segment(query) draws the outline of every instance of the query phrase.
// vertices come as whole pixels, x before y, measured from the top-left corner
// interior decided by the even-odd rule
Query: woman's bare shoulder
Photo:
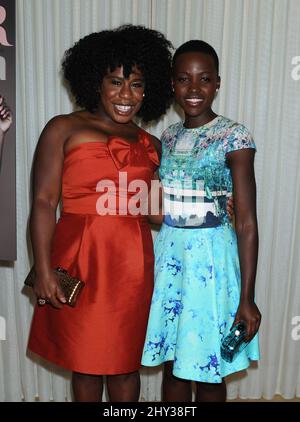
[[[57,115],[50,119],[46,124],[44,129],[48,130],[52,130],[67,131],[75,125],[76,127],[76,123],[78,124],[80,120],[80,117],[74,113],[71,113],[67,114],[63,114]]]

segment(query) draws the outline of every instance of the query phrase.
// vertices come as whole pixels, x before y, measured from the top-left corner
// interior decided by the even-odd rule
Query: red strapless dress
[[[119,173],[123,172],[127,178],[127,186],[132,180],[140,179],[146,182],[149,188],[155,170],[159,163],[158,156],[147,132],[140,130],[138,143],[130,143],[118,137],[109,137],[108,142],[89,142],[80,144],[66,154],[63,168],[62,191],[63,210],[57,223],[52,246],[52,266],[66,268],[70,274],[84,280],[86,284],[74,309],[66,305],[60,311],[49,305],[35,307],[29,340],[29,349],[47,360],[70,370],[90,374],[119,374],[132,372],[140,368],[141,359],[153,286],[153,248],[150,227],[145,216],[137,215],[98,215],[97,210],[97,203],[102,194],[97,187],[99,182],[108,179],[115,183],[116,189],[111,205],[114,201],[119,205],[121,196],[124,205],[124,192],[119,184]]]

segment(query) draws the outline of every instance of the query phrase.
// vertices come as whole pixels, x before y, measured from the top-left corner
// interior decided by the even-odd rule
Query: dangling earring
[[[145,93],[144,92],[142,96],[145,97]]]

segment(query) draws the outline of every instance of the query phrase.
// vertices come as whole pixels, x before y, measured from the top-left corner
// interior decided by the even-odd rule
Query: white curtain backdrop
[[[60,65],[63,52],[81,37],[91,32],[114,27],[124,23],[142,24],[163,31],[176,47],[188,39],[199,38],[211,43],[219,53],[222,84],[215,106],[215,111],[243,123],[252,131],[257,145],[256,168],[258,191],[258,212],[260,235],[260,247],[256,297],[263,316],[260,334],[262,359],[245,373],[236,374],[228,379],[228,398],[271,398],[277,393],[288,399],[300,395],[300,270],[299,257],[300,235],[300,110],[300,73],[292,59],[300,55],[300,0],[17,0],[17,159],[17,208],[18,258],[15,263],[2,262],[0,266],[0,323],[6,322],[6,340],[0,341],[0,401],[60,401],[71,400],[69,374],[26,355],[26,348],[34,301],[23,289],[23,281],[30,267],[30,247],[27,230],[30,202],[30,176],[33,155],[39,134],[46,122],[54,115],[71,112],[72,105],[61,80]],[[142,400],[160,400],[161,369],[144,369],[142,373]],[[147,129],[159,137],[163,129],[181,117],[172,109],[160,123]]]

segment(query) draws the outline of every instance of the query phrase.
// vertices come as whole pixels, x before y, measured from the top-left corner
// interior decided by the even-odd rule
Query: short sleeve
[[[169,150],[172,146],[175,140],[175,136],[177,131],[178,124],[174,124],[165,129],[160,138],[163,150]]]
[[[164,130],[160,138],[161,144],[164,144],[166,141],[168,132],[168,128]]]
[[[256,146],[255,144],[252,136],[248,129],[244,126],[239,124],[239,125],[234,126],[228,135],[227,139],[226,140],[226,153],[227,153],[238,150],[245,149],[254,149],[256,152]]]

